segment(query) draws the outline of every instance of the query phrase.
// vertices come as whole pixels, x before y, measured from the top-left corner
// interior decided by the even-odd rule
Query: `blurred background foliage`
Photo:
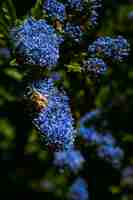
[[[64,199],[68,189],[75,177],[66,170],[62,172],[55,168],[52,163],[53,157],[52,153],[46,150],[40,140],[39,135],[34,128],[24,112],[19,97],[22,86],[22,81],[25,74],[25,69],[17,65],[13,52],[9,49],[11,48],[8,32],[9,28],[12,27],[15,21],[19,23],[19,19],[23,19],[23,16],[30,14],[29,10],[35,5],[36,0],[13,0],[13,4],[8,0],[0,0],[0,192],[5,195],[20,193],[30,193],[31,196],[38,194],[38,198],[44,197],[46,199]],[[97,123],[98,128],[102,130],[110,130],[120,143],[125,152],[125,159],[122,166],[133,164],[133,153],[132,149],[133,143],[133,124],[132,120],[133,112],[133,61],[132,57],[133,31],[133,0],[103,0],[103,9],[100,18],[100,22],[94,33],[90,35],[90,41],[93,41],[96,36],[101,35],[108,35],[113,36],[118,35],[122,35],[126,37],[131,45],[130,55],[124,64],[113,64],[107,75],[101,78],[100,80],[88,77],[83,72],[81,75],[78,63],[72,63],[65,69],[59,70],[63,79],[63,83],[70,97],[72,110],[76,121],[85,113],[98,106],[104,110],[103,114]],[[88,162],[79,174],[85,177],[88,182],[89,188],[91,194],[92,200],[103,199],[118,199],[122,200],[133,199],[133,196],[126,196],[122,195],[122,190],[120,182],[120,172],[111,168],[108,164],[98,159],[94,153],[81,145],[77,138],[76,142],[81,150],[84,148],[83,153],[88,158]]]

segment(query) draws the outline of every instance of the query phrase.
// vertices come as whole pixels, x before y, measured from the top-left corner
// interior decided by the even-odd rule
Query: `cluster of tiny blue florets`
[[[89,72],[92,73],[90,72],[97,74],[97,75],[102,74],[104,74],[107,70],[108,66],[107,68],[107,65],[102,59],[98,58],[92,58],[88,59],[88,60],[83,62],[83,69],[85,69],[85,71]]]
[[[123,169],[122,168],[120,183],[121,181],[121,188],[123,192],[127,194],[131,192],[132,191],[133,183],[133,166],[131,163],[130,165],[126,167]]]
[[[83,4],[84,4],[83,0],[68,0],[68,4],[70,8],[75,10],[82,11],[83,9]]]
[[[65,8],[64,4],[63,4],[56,0],[46,0],[44,3],[44,7],[43,5],[44,10],[46,10],[48,14],[48,16],[52,17],[61,21],[62,22],[64,22],[66,14]]]
[[[59,91],[54,85],[54,81],[50,78],[48,79],[46,78],[41,80],[35,81],[33,82],[32,87],[36,89],[41,95],[47,96],[48,101],[48,105],[39,112],[37,114],[33,119],[33,123],[41,133],[41,134],[45,141],[46,145],[47,145],[58,150],[59,149],[67,149],[73,146],[73,144],[75,136],[75,131],[73,126],[74,120],[73,120],[69,104],[69,99],[64,91]]]
[[[98,12],[101,7],[101,0],[90,0],[90,13],[91,11],[90,18],[90,22],[91,26],[96,26],[98,22],[99,12]]]
[[[75,173],[82,168],[84,161],[85,161],[80,151],[78,150],[70,149],[70,150],[58,152],[55,153],[54,158],[54,165],[60,167],[60,168],[64,168],[65,166],[71,171]]]
[[[90,45],[89,45],[88,49],[89,53],[90,53],[95,56],[95,55],[103,57],[112,58],[112,59],[117,61],[121,61],[128,56],[129,49],[129,45],[127,41],[124,37],[120,36],[113,38],[106,36],[107,37],[102,36],[100,37],[99,37]]]
[[[87,20],[89,25],[91,25],[91,27],[95,27],[95,25],[97,25],[98,16],[99,16],[98,12],[100,7],[101,7],[101,1],[97,0],[93,0],[87,1],[89,2],[82,0],[84,1],[78,0],[68,0],[68,8],[69,6],[72,10],[76,11],[80,11],[79,12],[81,16],[81,18],[82,18],[84,14],[83,15],[85,7],[89,7],[89,11],[87,11],[91,13],[90,14]],[[80,42],[85,31],[84,32],[85,28],[84,25],[83,24],[79,22],[78,24],[74,25],[69,22],[68,21],[68,25],[66,25],[67,29],[65,31],[66,33],[67,31],[76,42]],[[84,31],[83,28],[81,31],[81,26],[83,26],[84,27]]]
[[[101,113],[100,109],[97,109],[90,112],[87,112],[80,120],[80,126],[84,126],[84,124],[85,122],[90,120],[96,117]]]
[[[113,167],[119,168],[124,155],[123,152],[123,150],[119,147],[117,147],[116,141],[111,134],[112,133],[101,133],[97,132],[95,128],[93,127],[89,127],[91,128],[86,127],[85,124],[87,122],[97,115],[98,113],[99,115],[99,111],[96,110],[86,114],[87,115],[83,116],[83,119],[81,118],[80,126],[79,131],[80,136],[87,141],[89,145],[94,145],[96,146],[96,150],[97,154],[99,157],[108,161],[111,162]]]
[[[102,140],[101,136],[98,134],[94,128],[90,128],[82,127],[80,129],[80,135],[84,140],[85,138],[85,141],[89,142],[89,145],[92,145],[97,144],[95,145],[100,145]]]
[[[123,169],[122,174],[122,178],[125,179],[131,176],[132,176],[133,179],[133,165],[129,165],[129,166]]]
[[[88,1],[82,0],[67,0],[66,2],[62,3],[57,0],[46,0],[44,3],[43,8],[44,10],[52,20],[59,20],[64,25],[64,29],[63,32],[67,34],[77,42],[80,42],[82,38],[82,34],[85,32],[86,26],[85,24],[89,24],[87,25],[93,27],[97,24],[97,20],[99,15],[99,9],[101,6],[101,1],[99,0],[92,0]],[[86,20],[86,23],[85,23],[80,22],[85,20],[81,20],[82,18],[84,19],[85,11],[84,13],[86,6],[88,11],[88,12]],[[81,30],[80,26],[85,27]],[[76,17],[77,15],[77,10],[78,12],[78,17]],[[76,18],[76,22],[75,20],[74,18]],[[80,14],[80,18],[79,16]]]
[[[79,25],[77,24],[73,24],[69,22],[67,24],[66,22],[65,31],[66,36],[67,35],[75,41],[78,42],[80,42],[83,35],[83,33]]]
[[[24,59],[24,63],[27,64],[39,65],[39,66],[51,68],[57,64],[59,57],[59,45],[61,41],[59,40],[61,39],[56,33],[53,27],[47,24],[48,23],[44,20],[36,20],[32,18],[28,18],[20,27],[12,29],[11,32],[11,37],[14,42],[14,44],[18,54]]]
[[[97,23],[99,15],[99,9],[101,6],[101,0],[92,0],[88,1],[82,0],[68,0],[69,6],[71,9],[76,10],[81,12],[81,17],[82,15],[85,7],[88,6],[89,8],[90,15],[88,19],[90,25],[93,27],[97,25]]]
[[[97,155],[101,158],[106,160],[112,163],[112,166],[118,168],[121,166],[121,162],[123,158],[123,150],[120,148],[116,146],[114,146],[111,144],[108,145],[104,144],[106,145],[101,145],[97,150]]]
[[[86,182],[83,178],[80,177],[76,179],[70,188],[68,195],[69,199],[72,200],[89,200],[88,186]]]

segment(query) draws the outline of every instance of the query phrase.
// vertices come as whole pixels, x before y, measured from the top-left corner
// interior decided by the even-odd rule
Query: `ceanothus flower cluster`
[[[53,79],[49,78],[46,78],[34,81],[33,82],[31,86],[28,86],[33,88],[32,97],[29,98],[29,94],[28,96],[27,94],[27,98],[33,102],[35,102],[35,106],[37,109],[37,114],[34,116],[32,121],[36,128],[40,131],[41,135],[42,138],[45,144],[52,149],[59,150],[63,150],[71,148],[73,146],[74,138],[75,138],[74,121],[71,112],[69,104],[69,99],[64,90],[60,91],[57,88],[54,84],[54,83]]]
[[[118,36],[114,38],[112,38],[108,36],[100,36],[102,37],[98,37],[88,48],[88,52],[94,56],[103,57],[111,58],[113,60],[118,61],[122,61],[128,56],[129,50],[129,45],[127,40],[122,36]]]
[[[82,66],[86,72],[90,72],[96,74],[96,75],[103,74],[106,72],[108,67],[107,66],[107,65],[102,59],[98,58],[91,58],[83,62],[83,66]]]
[[[13,28],[11,31],[11,37],[13,41],[16,51],[17,55],[23,59],[23,63],[32,65],[36,65],[50,69],[52,69],[58,63],[59,55],[59,46],[61,42],[61,37],[58,36],[55,31],[53,27],[49,25],[44,19],[36,20],[31,17],[24,21],[24,23],[17,28]]]
[[[83,178],[79,177],[80,178],[77,178],[71,186],[69,190],[68,196],[70,200],[89,200],[88,186],[86,182]]]
[[[70,37],[76,42],[81,42],[83,37],[82,37],[86,31],[87,29],[87,25],[91,27],[92,28],[96,26],[97,25],[97,21],[99,14],[99,9],[101,6],[101,1],[99,0],[87,0],[89,1],[83,0],[67,0],[63,3],[62,3],[57,0],[46,0],[44,3],[43,9],[52,20],[54,22],[56,21],[54,20],[61,22],[57,25],[61,26],[61,29],[64,33],[64,35],[68,35]],[[87,16],[86,13],[86,9],[87,11]],[[57,26],[56,29],[58,30]],[[62,23],[63,25],[63,26],[61,25]]]
[[[90,17],[90,23],[92,27],[97,25],[98,21],[99,14],[98,10],[100,9],[102,5],[101,4],[101,0],[90,0],[90,8],[91,12]]]
[[[96,152],[99,158],[104,159],[112,164],[113,167],[118,168],[121,166],[121,161],[123,160],[124,154],[123,150],[119,147],[118,148],[117,143],[116,141],[111,134],[112,133],[100,133],[93,127],[87,127],[86,128],[85,123],[90,121],[93,118],[100,113],[100,110],[96,110],[88,113],[84,116],[83,115],[83,120],[81,117],[79,131],[79,135],[90,145],[94,145],[96,148]]]
[[[66,22],[65,29],[65,34],[69,37],[73,39],[74,41],[79,42],[80,42],[81,39],[83,35],[83,32],[78,24],[73,24],[69,22],[67,24]]]
[[[83,60],[83,63],[81,67],[83,72],[84,71],[97,75],[104,75],[108,68],[108,66],[104,60],[106,60],[106,58],[111,59],[111,60],[116,62],[120,62],[127,58],[127,57],[129,53],[129,44],[127,40],[122,36],[118,36],[113,38],[108,36],[99,36],[94,42],[88,46],[88,55],[90,56],[87,60]]]
[[[80,11],[84,10],[83,9],[83,3],[85,3],[81,0],[68,0],[68,6],[72,9]]]
[[[44,7],[43,5],[44,10],[46,10],[48,14],[48,16],[52,17],[62,22],[64,22],[66,14],[65,8],[64,4],[63,4],[56,0],[46,0],[44,3]]]
[[[85,161],[80,151],[79,150],[71,149],[66,151],[55,152],[54,157],[54,165],[60,167],[60,168],[64,168],[65,166],[71,171],[75,173],[79,172],[77,171],[81,169]]]

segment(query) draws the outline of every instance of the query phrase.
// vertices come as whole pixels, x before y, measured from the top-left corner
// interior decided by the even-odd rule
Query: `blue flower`
[[[44,10],[46,10],[49,16],[50,16],[61,21],[62,22],[64,22],[66,15],[65,6],[61,3],[56,0],[46,0],[44,4]]]
[[[102,141],[101,135],[97,133],[97,131],[93,128],[88,128],[82,127],[79,129],[80,135],[80,136],[88,142],[89,142],[90,145],[95,145],[93,144],[100,145],[101,145]]]
[[[131,165],[127,166],[127,167],[123,169],[122,174],[122,178],[126,179],[127,178],[131,176],[133,177],[133,166]]]
[[[128,56],[129,49],[129,45],[127,41],[124,37],[120,36],[115,37],[117,38],[113,38],[106,36],[107,37],[100,36],[102,37],[98,37],[91,45],[89,45],[88,49],[89,53],[91,53],[94,57],[95,55],[104,57],[105,56],[111,58],[113,59],[111,60],[121,61]]]
[[[82,125],[79,129],[79,135],[83,138],[88,142],[89,142],[90,145],[96,144],[99,145],[105,145],[109,146],[109,145],[111,146],[116,145],[116,141],[115,140],[111,134],[112,133],[100,133],[95,130],[96,129],[92,127],[90,128],[85,127]]]
[[[48,25],[46,21],[44,20],[36,20],[32,18],[28,18],[21,26],[17,28],[13,28],[11,31],[11,38],[14,44],[16,50],[18,55],[23,58],[25,64],[38,65],[43,67],[47,67],[50,69],[57,64],[59,57],[59,49],[60,39],[61,39],[56,33],[52,26]]]
[[[81,178],[77,178],[74,182],[70,188],[68,195],[69,199],[72,200],[88,200],[89,198],[88,188],[87,184],[84,179],[80,177]]]
[[[92,27],[95,27],[97,24],[98,19],[99,15],[99,7],[100,9],[102,5],[101,4],[101,0],[90,0],[90,16],[89,21]]]
[[[107,133],[102,135],[102,140],[101,144],[104,145],[108,145],[109,147],[109,145],[113,146],[116,145],[116,142],[114,138],[111,133]]]
[[[106,64],[102,59],[98,58],[89,58],[88,60],[83,62],[83,69],[88,72],[91,72],[97,75],[104,74],[107,70],[107,65]]]
[[[117,143],[115,139],[112,135],[112,134],[108,132],[102,133],[98,132],[95,128],[96,127],[86,127],[86,123],[88,122],[88,124],[90,120],[95,117],[100,113],[100,110],[96,109],[95,111],[89,112],[84,115],[80,120],[79,127],[79,136],[81,136],[89,145],[97,147],[96,148],[97,156],[111,163],[113,167],[118,168],[121,166],[121,162],[124,156],[124,154],[123,150],[119,147],[118,148]]]
[[[133,185],[133,165],[130,165],[126,166],[126,168],[122,169],[121,176],[121,185],[125,192],[127,193],[131,191],[132,191]]]
[[[86,26],[85,28],[86,25],[88,20],[88,23],[91,27],[92,28],[96,26],[98,22],[99,13],[99,9],[101,6],[101,0],[92,0],[88,1],[82,0],[67,0],[69,1],[65,4],[68,6],[68,10],[70,10],[72,9],[72,12],[71,14],[71,11],[68,12],[70,12],[70,16],[73,12],[74,11],[78,11],[80,15],[80,19],[82,19],[82,16],[83,18],[83,22],[85,18],[83,16],[86,14],[83,13],[87,12],[87,15],[86,22],[81,24],[82,25],[83,25],[85,30]],[[78,25],[80,25],[80,22],[79,23]]]
[[[96,116],[100,114],[100,109],[97,109],[86,113],[82,118],[81,116],[80,122],[80,126],[84,126],[84,123],[88,121],[94,119],[92,118],[98,117]]]
[[[54,156],[54,164],[59,167],[63,168],[65,166],[73,172],[75,173],[79,171],[78,170],[82,168],[84,161],[85,161],[81,153],[80,152],[80,151],[72,149],[65,151],[56,152]]]
[[[83,35],[83,31],[81,30],[80,25],[75,24],[68,22],[67,24],[66,22],[65,31],[66,35],[67,35],[71,38],[76,42],[80,42],[80,40],[81,40]]]
[[[103,145],[101,146],[97,149],[97,153],[99,157],[108,161],[112,163],[113,167],[119,168],[121,166],[121,162],[123,158],[124,154],[122,149],[116,146],[107,145]]]
[[[84,4],[83,0],[68,0],[68,3],[70,4],[68,4],[70,8],[75,10],[82,11],[83,10],[83,6]]]
[[[88,142],[92,145],[93,144],[101,144],[102,140],[101,142],[101,135],[97,133],[97,132],[94,127],[89,127],[91,128],[86,127],[86,125],[85,124],[89,122],[91,120],[98,116],[100,113],[100,109],[96,109],[96,110],[89,112],[88,112],[82,117],[81,118],[79,124],[79,135]]]
[[[43,140],[47,146],[57,150],[68,149],[72,147],[73,145],[74,140],[75,136],[75,131],[73,126],[74,122],[71,112],[69,104],[69,99],[64,90],[60,91],[54,85],[53,79],[49,78],[45,78],[45,79],[38,80],[33,82],[31,86],[35,92],[33,92],[37,95],[32,95],[31,101],[32,100],[36,101],[36,102],[35,106],[39,104],[39,109],[36,115],[33,119],[32,121],[35,126],[40,132]],[[44,102],[44,107],[43,105]]]
[[[128,56],[129,49],[129,45],[127,40],[123,37],[121,36],[117,36],[117,37],[113,39],[114,44],[113,49],[114,52],[113,53],[114,59],[117,60],[121,61]]]

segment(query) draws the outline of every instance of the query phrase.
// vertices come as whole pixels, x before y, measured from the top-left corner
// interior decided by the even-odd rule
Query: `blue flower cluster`
[[[75,131],[73,126],[74,122],[71,112],[69,104],[69,99],[64,91],[65,90],[60,91],[54,86],[54,82],[53,79],[49,78],[45,78],[45,79],[38,80],[33,82],[32,84],[32,88],[38,93],[44,97],[46,97],[48,103],[44,107],[40,107],[42,108],[33,119],[33,123],[37,129],[41,132],[41,135],[44,140],[45,144],[49,147],[53,149],[60,150],[68,149],[72,147],[73,145],[74,140],[75,136]],[[34,100],[38,101],[38,97]]]
[[[65,151],[55,152],[54,159],[54,165],[62,168],[66,166],[69,170],[75,173],[79,172],[77,171],[81,169],[85,160],[84,159],[82,155],[79,150],[70,149],[70,150]]]
[[[88,49],[89,53],[90,53],[95,56],[95,55],[98,56],[102,57],[106,56],[108,58],[112,58],[112,59],[117,61],[121,61],[128,56],[129,49],[129,45],[127,41],[124,37],[120,36],[113,38],[106,36],[107,37],[102,36],[100,37],[99,37],[90,45],[89,45]]]
[[[52,20],[59,20],[64,25],[59,24],[55,26],[57,30],[61,30],[62,31],[63,26],[64,28],[64,33],[69,34],[69,36],[77,42],[80,42],[82,38],[82,36],[86,29],[87,29],[86,24],[91,25],[91,28],[97,24],[98,12],[98,11],[101,6],[100,0],[93,0],[88,1],[82,0],[67,0],[64,4],[60,2],[57,0],[46,0],[44,3],[43,9],[45,10],[49,17],[52,17]],[[88,10],[87,19],[85,16],[85,12],[86,8]],[[56,26],[61,26],[61,29],[60,29]],[[82,29],[80,28],[83,27]]]
[[[91,12],[89,20],[92,27],[97,25],[97,21],[98,21],[99,14],[98,10],[100,9],[102,5],[101,4],[101,0],[90,0],[90,12]]]
[[[64,4],[61,3],[56,0],[46,0],[44,3],[44,7],[43,5],[44,10],[46,10],[48,14],[48,16],[52,17],[59,20],[59,21],[64,22],[66,14],[65,8]]]
[[[78,0],[68,0],[68,7],[75,11],[79,11],[80,15],[80,19],[77,25],[73,26],[70,22],[68,23],[69,25],[65,31],[68,32],[71,36],[76,42],[80,42],[85,31],[87,22],[91,27],[95,27],[93,26],[97,25],[98,13],[98,11],[101,6],[101,1],[99,0],[91,0],[87,2],[88,1],[82,0],[84,1]],[[80,21],[84,15],[84,10],[87,8],[89,8],[89,10],[90,16],[89,14],[85,23],[80,22]],[[81,29],[81,26],[85,28]]]
[[[132,176],[133,179],[133,165],[129,165],[129,166],[123,169],[122,174],[122,178],[125,179],[131,176]]]
[[[116,168],[120,168],[122,159],[123,159],[123,153],[122,149],[116,146],[112,146],[112,144],[108,145],[106,145],[100,146],[97,150],[97,155],[101,158],[106,160],[112,163],[112,166]]]
[[[86,182],[83,178],[80,177],[76,179],[70,188],[68,195],[69,199],[72,200],[89,200],[89,196],[87,183]]]
[[[80,127],[79,131],[80,135],[83,139],[89,143],[89,145],[100,145],[102,141],[102,140],[101,136],[97,133],[95,129],[93,128]]]
[[[123,193],[123,194],[127,194],[128,197],[128,194],[133,194],[132,193],[133,185],[133,165],[131,164],[130,164],[128,165],[123,169],[122,169],[120,182],[121,190]],[[132,199],[132,195],[131,196],[131,200]],[[130,198],[126,197],[128,198],[126,199],[130,199]]]
[[[61,39],[56,33],[52,26],[48,25],[46,21],[44,20],[36,20],[32,18],[29,18],[25,20],[25,21],[20,27],[12,29],[11,32],[11,37],[14,42],[14,43],[17,53],[21,57],[23,58],[25,64],[38,65],[42,67],[52,68],[57,64],[59,57],[59,44],[61,43]]]
[[[70,23],[69,21],[67,24],[66,22],[65,30],[65,34],[70,37],[76,42],[80,42],[82,38],[83,34],[83,33],[79,25]]]
[[[84,123],[87,121],[91,120],[99,115],[101,111],[99,110],[101,109],[96,109],[90,112],[87,112],[80,120],[80,126],[84,126]]]
[[[68,6],[72,9],[80,11],[82,11],[84,7],[84,0],[68,0]]]
[[[89,24],[93,27],[95,27],[97,25],[97,21],[99,16],[99,10],[101,7],[101,0],[91,0],[87,2],[88,1],[82,0],[68,0],[69,4],[69,7],[74,10],[82,12],[81,13],[81,17],[83,14],[84,8],[88,7],[89,9],[90,16],[88,18]]]
[[[121,164],[121,162],[124,156],[123,150],[121,148],[117,147],[117,145],[116,141],[110,133],[102,133],[102,134],[97,132],[94,127],[89,128],[85,127],[85,122],[89,122],[89,121],[91,118],[97,116],[95,115],[99,113],[93,111],[91,114],[91,112],[82,117],[84,118],[83,119],[81,118],[80,126],[79,130],[79,134],[84,140],[88,142],[89,145],[94,145],[96,146],[96,150],[97,154],[100,158],[104,159],[112,163],[112,166],[116,168],[119,168]]]
[[[88,60],[83,62],[83,68],[85,71],[95,73],[96,75],[103,74],[107,71],[107,65],[106,64],[102,59],[98,58],[92,58],[88,59]]]

